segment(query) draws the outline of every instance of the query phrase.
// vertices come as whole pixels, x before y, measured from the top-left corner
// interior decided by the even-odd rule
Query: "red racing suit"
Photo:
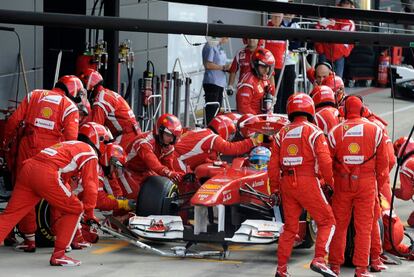
[[[141,130],[133,112],[123,97],[117,93],[108,89],[102,87],[102,89],[95,95],[92,108],[92,121],[108,127],[116,140],[117,143],[125,149],[128,145],[135,137],[137,135],[141,133]]]
[[[97,192],[98,188],[98,158],[96,152],[88,144],[78,141],[66,141],[68,142],[59,143],[44,149],[38,154],[32,158],[25,161],[17,177],[16,184],[11,198],[5,210],[0,216],[0,243],[6,236],[19,220],[29,212],[34,209],[35,205],[43,198],[53,207],[59,212],[60,216],[57,220],[55,226],[56,235],[55,246],[55,250],[64,250],[70,243],[81,215],[85,211],[85,218],[94,218],[93,210],[96,205]],[[80,175],[84,184],[84,195],[82,203],[72,192],[69,183],[70,178]]]
[[[263,40],[263,48],[267,49],[271,51],[275,59],[275,69],[280,69],[283,67],[285,52],[286,54],[286,42],[283,40]],[[267,26],[272,27],[274,27],[273,23],[269,19]]]
[[[108,179],[105,175],[103,171],[101,166],[99,166],[99,170],[98,177],[99,180],[96,208],[102,211],[110,211],[118,209],[118,203],[115,197],[122,196],[122,192],[121,188],[118,183],[117,179]],[[76,196],[77,195],[79,199],[83,200],[84,191],[82,179],[77,178],[74,182],[73,190]]]
[[[249,48],[246,47],[238,51],[234,58],[228,71],[231,73],[237,73],[238,70],[239,72],[239,81],[240,83],[242,79],[246,73],[251,72],[251,65],[250,63],[251,59],[251,55],[252,53]]]
[[[335,192],[332,199],[332,207],[337,224],[337,228],[330,247],[329,264],[343,265],[347,231],[352,213],[354,218],[354,226],[356,231],[355,240],[355,247],[353,259],[353,264],[358,267],[367,267],[369,262],[371,235],[372,225],[374,218],[374,211],[375,203],[378,192],[381,188],[376,187],[384,183],[386,177],[384,173],[388,168],[388,157],[387,148],[383,139],[383,133],[380,127],[364,118],[355,118],[346,120],[332,129],[328,137],[329,144],[334,161],[334,168]]]
[[[343,57],[348,57],[353,49],[354,45],[350,44],[325,43],[315,43],[314,47],[318,54],[323,54],[326,56],[327,60],[332,62],[337,60]],[[335,19],[335,25],[329,25],[326,29],[330,30],[341,31],[348,31],[352,32],[355,31],[355,24],[352,20],[346,19]],[[318,28],[317,24],[316,28]]]
[[[401,166],[399,174],[400,180],[400,188],[395,190],[395,196],[403,200],[409,200],[413,197],[414,193],[414,156],[410,156],[405,160]],[[414,210],[410,215],[407,221],[410,226],[414,226]]]
[[[318,232],[315,249],[315,258],[326,256],[329,244],[335,230],[335,220],[331,209],[322,191],[317,174],[320,171],[326,184],[333,184],[332,162],[325,138],[322,131],[317,127],[301,117],[296,117],[292,123],[281,129],[276,136],[268,171],[271,187],[277,191],[280,189],[282,199],[283,211],[289,211],[284,213],[285,220],[282,234],[279,239],[279,244],[277,253],[278,257],[278,265],[282,266],[286,265],[290,257],[295,238],[299,231],[299,218],[304,207],[316,222],[318,228]]]
[[[136,200],[142,183],[150,176],[156,175],[168,177],[173,170],[173,156],[174,148],[171,144],[167,147],[161,146],[155,139],[152,132],[145,132],[135,138],[125,150],[127,157],[127,162],[125,166],[123,175],[119,176],[121,187],[126,198]]]
[[[340,122],[339,115],[339,111],[335,108],[331,106],[327,106],[319,108],[316,111],[315,118],[315,122],[318,127],[322,130],[326,137],[327,136],[328,136],[330,130]]]
[[[229,142],[225,140],[217,134],[215,134],[212,130],[207,128],[208,129],[201,129],[189,131],[182,135],[180,139],[175,146],[175,150],[174,169],[177,171],[187,172],[187,166],[194,170],[199,165],[209,160],[216,160],[219,153],[226,155],[241,155],[250,151],[254,145],[251,139],[247,139],[237,142]]]
[[[256,114],[261,114],[264,112],[261,110],[262,104],[262,100],[266,92],[266,87],[270,87],[269,91],[274,97],[274,88],[270,84],[269,80],[262,80],[257,77],[251,72],[248,72],[243,78],[238,85],[237,89],[236,100],[237,112],[241,114],[247,114],[245,113]]]
[[[76,105],[67,97],[61,89],[55,88],[52,90],[34,90],[26,96],[16,110],[8,120],[5,131],[5,135],[6,141],[11,141],[22,121],[24,124],[22,135],[20,139],[16,162],[13,168],[18,169],[22,168],[23,161],[36,155],[43,149],[59,142],[70,140],[76,140],[78,135],[79,114]],[[36,230],[36,220],[34,208],[19,224],[19,230],[24,234],[33,234]]]

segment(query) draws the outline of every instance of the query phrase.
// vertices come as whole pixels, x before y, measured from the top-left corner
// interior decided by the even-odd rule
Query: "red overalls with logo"
[[[245,113],[256,114],[261,114],[264,112],[261,110],[262,104],[262,100],[266,92],[265,87],[270,86],[270,82],[267,80],[262,80],[257,77],[251,72],[249,72],[243,78],[238,85],[237,89],[236,100],[237,112],[241,114],[247,114]],[[274,89],[269,90],[274,97]]]
[[[252,53],[249,48],[246,47],[238,51],[234,58],[230,67],[228,71],[231,73],[237,73],[238,70],[239,72],[239,82],[242,82],[241,81],[245,74],[246,74],[251,71],[251,66],[250,62],[251,60],[251,55]]]
[[[117,143],[125,149],[134,138],[141,133],[141,130],[133,112],[123,97],[117,93],[108,89],[104,88],[98,92],[94,99],[92,110],[92,121],[108,127],[109,128]]]
[[[191,170],[195,170],[197,166],[211,160],[213,161],[217,159],[219,153],[226,155],[241,155],[249,152],[254,145],[251,139],[246,139],[242,141],[234,142],[229,142],[225,140],[210,129],[200,129],[189,131],[182,135],[180,139],[175,146],[175,157],[173,165],[174,169],[177,171],[187,172],[187,167],[190,167]]]
[[[161,146],[155,141],[152,132],[146,132],[136,137],[126,149],[127,161],[124,170],[123,175],[119,177],[122,190],[126,198],[136,200],[143,182],[150,176],[156,175],[168,177],[169,172],[174,170],[172,168],[174,147],[170,145],[166,147]]]
[[[323,178],[327,184],[332,184],[332,162],[325,137],[320,129],[303,118],[296,117],[294,122],[281,129],[276,137],[268,170],[270,180],[271,188],[277,190],[280,188],[285,221],[282,234],[279,239],[278,251],[277,251],[279,267],[285,265],[289,260],[295,239],[299,231],[299,218],[304,208],[308,211],[317,224],[318,230],[315,248],[315,257],[324,257],[328,251],[330,241],[335,230],[335,220],[331,209],[322,191],[317,175],[319,170],[322,174]]]
[[[352,214],[354,218],[354,226],[356,231],[355,240],[355,247],[353,259],[353,264],[358,267],[367,267],[369,263],[372,224],[374,217],[374,213],[375,199],[378,195],[378,189],[377,185],[383,184],[384,177],[384,171],[388,169],[388,157],[387,148],[383,139],[383,134],[380,128],[376,125],[363,118],[355,118],[346,120],[333,128],[328,137],[329,144],[334,160],[334,168],[335,192],[332,199],[332,207],[337,224],[337,228],[330,247],[329,263],[337,265],[343,264],[347,230]]]
[[[78,141],[66,141],[44,149],[38,154],[32,158],[25,161],[17,177],[16,184],[11,198],[5,210],[0,216],[0,242],[2,242],[6,236],[19,220],[29,212],[34,209],[35,205],[43,198],[59,213],[60,217],[56,219],[54,226],[56,232],[55,249],[64,250],[70,244],[81,215],[85,211],[85,215],[92,216],[96,202],[98,186],[98,159],[95,151],[88,144]],[[84,186],[84,196],[82,202],[72,193],[69,183],[70,178],[78,175],[82,178]]]
[[[23,134],[20,139],[15,168],[20,170],[24,161],[38,154],[42,149],[60,142],[70,140],[76,140],[78,135],[79,114],[78,109],[72,101],[64,95],[63,91],[55,87],[53,90],[34,90],[26,96],[16,110],[8,120],[5,131],[5,138],[11,140],[22,121],[24,124]],[[36,230],[36,217],[34,209],[26,215],[19,224],[19,230],[25,234],[33,234]]]

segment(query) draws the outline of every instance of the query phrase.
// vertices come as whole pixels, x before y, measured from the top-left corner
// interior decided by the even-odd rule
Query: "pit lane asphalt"
[[[0,276],[20,277],[43,276],[63,277],[68,276],[112,276],[125,277],[134,276],[155,277],[192,276],[203,277],[244,276],[248,277],[259,276],[274,276],[277,244],[267,245],[230,245],[230,255],[226,260],[212,259],[185,259],[161,257],[105,235],[99,243],[87,250],[73,251],[69,255],[84,262],[81,266],[73,268],[51,267],[48,263],[52,249],[38,249],[35,254],[17,252],[8,247],[0,247]],[[374,112],[382,116],[390,122],[389,131],[392,136],[392,113],[390,113],[392,102],[389,96],[389,89],[356,89],[350,92],[366,94],[372,92],[364,97],[365,101]],[[408,134],[414,121],[414,102],[399,100],[395,100],[395,138]],[[313,256],[313,249],[306,249],[294,250],[289,266],[290,273],[294,276],[321,276],[309,270],[309,263]],[[414,262],[403,261],[403,265],[390,267],[386,272],[376,274],[376,276],[414,276]],[[414,206],[413,202],[396,201],[398,214],[404,223]],[[150,244],[166,250],[175,245],[184,245],[175,243],[159,244]],[[196,247],[201,250],[211,250],[220,249],[216,246],[203,244]],[[353,268],[343,268],[341,276],[353,276]],[[409,230],[414,234],[414,229]]]

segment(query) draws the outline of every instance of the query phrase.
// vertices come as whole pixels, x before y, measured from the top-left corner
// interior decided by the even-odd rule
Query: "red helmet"
[[[308,95],[304,93],[299,92],[292,95],[288,98],[287,105],[287,111],[288,117],[290,121],[293,121],[294,117],[297,116],[303,115],[307,116],[308,120],[312,123],[315,113],[315,108],[314,103],[311,97]]]
[[[337,105],[339,106],[342,102],[346,96],[344,83],[341,77],[337,76],[333,74],[331,74],[325,78],[322,82],[322,85],[326,85],[332,89],[335,95]]]
[[[249,130],[245,125],[248,123],[254,123],[259,121],[259,118],[256,116],[252,114],[245,114],[241,116],[237,123],[237,129],[242,136],[242,137],[247,138],[254,134],[255,132]]]
[[[404,153],[402,153],[403,147],[404,149],[404,144],[406,143],[408,138],[404,136],[405,137],[401,137],[396,140],[393,145],[394,147],[394,152],[397,157],[402,157],[408,154],[410,154],[414,152],[414,142],[411,138],[408,142],[407,145],[404,150]]]
[[[225,140],[231,140],[234,136],[236,132],[236,128],[235,125],[232,120],[227,117],[228,116],[219,115],[212,119],[208,125],[209,128],[211,129],[221,137]]]
[[[55,85],[56,88],[62,89],[69,98],[76,103],[80,103],[82,101],[82,97],[85,92],[84,86],[79,78],[73,75],[66,75],[61,77]]]
[[[268,50],[264,48],[258,48],[252,53],[251,58],[251,64],[252,72],[259,78],[265,80],[269,79],[272,75],[275,64],[275,59],[272,53]],[[261,75],[259,71],[259,65],[267,67],[269,67],[269,72],[264,76]]]
[[[336,102],[334,93],[330,87],[323,85],[321,86],[315,86],[313,90],[311,91],[310,95],[312,98],[314,102],[316,108],[328,105],[334,106]]]
[[[106,150],[102,156],[100,158],[100,164],[105,167],[109,167],[112,165],[116,167],[117,168],[122,168],[126,163],[126,156],[124,151],[122,147],[119,145],[112,143],[110,143],[106,145]]]
[[[219,114],[220,115],[221,115],[225,116],[232,120],[235,125],[236,125],[238,121],[241,117],[242,115],[238,113],[232,112],[227,112]]]
[[[89,68],[88,68],[80,74],[79,78],[81,79],[87,91],[93,91],[93,90],[97,85],[101,85],[103,82],[103,78],[101,74],[97,71],[93,69]]]
[[[99,151],[99,155],[103,155],[106,150],[106,145],[113,140],[112,133],[102,125],[97,123],[92,122],[88,122],[83,125],[79,128],[79,135],[78,139],[85,142],[89,144],[95,148]]]
[[[153,134],[157,141],[163,145],[167,145],[162,142],[162,134],[165,132],[171,135],[173,135],[174,138],[171,144],[175,144],[178,140],[180,137],[182,133],[182,126],[180,121],[175,115],[169,114],[162,114],[158,119],[155,127],[153,130]]]

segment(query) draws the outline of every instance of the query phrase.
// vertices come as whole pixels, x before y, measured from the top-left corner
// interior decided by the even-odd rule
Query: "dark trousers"
[[[286,65],[285,67],[283,76],[280,87],[278,92],[276,106],[275,104],[274,111],[277,113],[282,113],[282,114],[286,113],[286,106],[288,98],[294,93],[295,77],[296,79],[295,65]],[[275,85],[277,85],[277,81],[279,77],[280,73],[280,69],[275,75]]]
[[[203,88],[205,93],[205,103],[210,102],[217,102],[220,104],[219,106],[215,105],[209,105],[205,107],[205,116],[206,120],[205,125],[207,126],[212,119],[213,119],[215,114],[220,110],[222,104],[223,96],[223,92],[224,88],[213,84],[203,84]]]

